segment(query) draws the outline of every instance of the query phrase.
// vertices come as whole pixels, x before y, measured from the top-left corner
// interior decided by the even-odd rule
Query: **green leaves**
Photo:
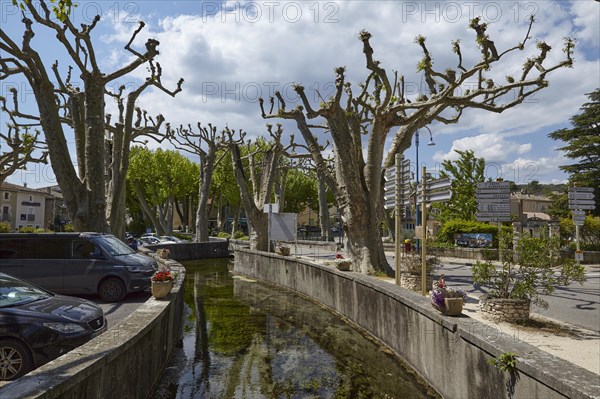
[[[474,221],[477,210],[477,204],[475,196],[476,183],[484,181],[485,165],[485,160],[482,158],[477,158],[472,150],[463,151],[454,150],[461,157],[456,161],[452,161],[446,160],[442,162],[442,170],[439,177],[445,178],[448,177],[452,179],[452,198],[447,202],[439,205],[441,211],[440,220],[443,222],[452,219],[470,220]]]
[[[582,105],[580,114],[574,115],[571,119],[572,129],[561,129],[553,132],[548,135],[551,139],[563,141],[567,144],[559,149],[565,152],[566,157],[574,160],[573,164],[560,166],[560,168],[571,175],[570,178],[571,183],[594,188],[595,190],[597,202],[596,208],[593,213],[600,216],[600,118],[600,89],[596,88],[594,92],[588,94],[589,102]]]

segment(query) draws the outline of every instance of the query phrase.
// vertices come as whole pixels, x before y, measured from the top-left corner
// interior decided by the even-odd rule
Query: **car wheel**
[[[98,293],[102,300],[109,302],[117,302],[121,301],[125,298],[126,294],[126,289],[125,285],[121,279],[117,278],[108,278],[101,283],[98,290]]]
[[[33,369],[33,363],[31,354],[26,346],[21,342],[14,340],[8,340],[0,340],[0,380],[13,380],[18,378],[27,373]]]

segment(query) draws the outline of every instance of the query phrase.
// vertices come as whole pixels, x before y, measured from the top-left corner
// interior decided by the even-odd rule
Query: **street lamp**
[[[420,167],[419,162],[419,128],[415,133],[416,158],[416,184],[419,185],[419,171]],[[419,226],[420,216],[418,203],[417,198],[419,193],[415,192],[415,227]],[[427,126],[423,126],[428,130],[430,137],[430,141],[426,144],[429,146],[434,146],[435,144],[432,137],[432,132]],[[417,239],[417,250],[419,247]]]
[[[419,162],[419,130],[418,128],[415,134],[416,157],[416,182],[418,185],[419,181],[419,171],[420,167]],[[430,129],[426,126],[423,126],[428,130],[430,137],[430,141],[426,144],[429,146],[434,146],[435,144],[432,137],[432,133]]]

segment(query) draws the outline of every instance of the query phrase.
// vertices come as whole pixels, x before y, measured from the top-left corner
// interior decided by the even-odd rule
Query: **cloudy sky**
[[[430,127],[436,146],[423,145],[430,140],[427,131],[422,130],[418,160],[434,171],[444,159],[456,159],[455,150],[472,150],[488,164],[488,178],[502,177],[524,185],[534,179],[544,183],[563,182],[568,177],[557,168],[570,162],[558,148],[562,143],[547,139],[547,133],[570,125],[569,120],[587,99],[585,95],[600,86],[600,3],[594,0],[517,2],[513,1],[308,1],[222,1],[140,1],[136,2],[82,1],[73,12],[72,21],[90,24],[96,13],[103,17],[94,31],[95,49],[104,72],[111,72],[131,61],[131,54],[123,49],[141,19],[147,24],[133,45],[142,52],[146,39],[151,37],[160,41],[158,61],[163,69],[163,84],[174,89],[179,78],[184,78],[183,91],[173,98],[160,91],[149,90],[140,98],[139,105],[153,115],[162,113],[172,125],[205,123],[245,130],[253,136],[265,133],[265,122],[260,116],[258,97],[270,97],[278,89],[290,105],[298,102],[291,85],[301,82],[317,107],[321,98],[327,99],[333,91],[334,67],[346,66],[347,78],[355,87],[367,77],[359,32],[364,29],[372,33],[371,44],[375,51],[374,55],[389,72],[395,71],[404,76],[411,98],[427,91],[422,74],[415,71],[423,52],[413,39],[420,34],[424,35],[436,69],[456,68],[457,62],[450,42],[460,38],[464,65],[469,66],[479,59],[480,53],[474,42],[474,33],[466,27],[471,18],[478,16],[488,24],[490,37],[501,52],[524,40],[530,15],[536,14],[528,48],[508,57],[492,69],[491,73],[500,83],[508,75],[519,76],[524,59],[536,53],[535,42],[541,39],[553,47],[548,59],[548,66],[562,59],[563,37],[570,36],[577,40],[574,68],[557,70],[548,76],[550,86],[513,109],[497,114],[467,109],[458,125],[434,123]],[[35,26],[36,35],[33,45],[50,64],[57,58],[64,72],[69,63],[51,33]],[[0,0],[1,28],[18,42],[22,36],[21,16],[10,0]],[[8,182],[41,186],[54,183],[51,168],[33,164],[28,170],[13,175]],[[1,94],[6,96],[10,87],[19,86],[21,106],[35,108],[35,101],[22,80],[12,77],[1,81]],[[113,89],[123,84],[133,87],[148,75],[143,66],[122,81],[112,82]],[[415,161],[416,149],[414,145],[405,155]],[[285,124],[286,134],[296,134],[294,126]],[[7,118],[1,115],[3,127]]]

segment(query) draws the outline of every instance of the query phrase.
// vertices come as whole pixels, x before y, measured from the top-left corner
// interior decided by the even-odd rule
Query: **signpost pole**
[[[402,173],[403,173],[401,165],[403,156],[397,153],[395,156],[396,180],[395,211],[395,279],[396,285],[400,285],[401,267],[400,260],[401,248],[402,244],[401,239],[401,207]]]
[[[421,239],[422,243],[421,247],[422,261],[422,271],[421,275],[422,285],[422,295],[425,296],[427,291],[426,284],[427,280],[426,275],[426,233],[427,229],[426,220],[426,183],[427,185],[426,167],[422,167],[422,191],[421,214],[422,235]]]

